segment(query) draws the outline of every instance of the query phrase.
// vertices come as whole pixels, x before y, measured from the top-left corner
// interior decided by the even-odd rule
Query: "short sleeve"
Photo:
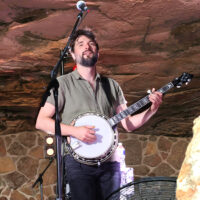
[[[61,81],[58,79],[59,84],[58,93],[58,106],[59,112],[61,111],[63,107],[65,102],[65,98],[63,85]],[[55,106],[55,101],[53,93],[53,89],[51,89],[50,92],[50,96],[48,97],[46,102],[47,102]]]
[[[118,84],[118,105],[125,104],[127,104],[127,102],[125,98],[122,90],[120,86]]]
[[[117,107],[122,104],[127,104],[127,102],[125,98],[122,90],[119,84],[115,80],[111,79],[108,81],[110,81],[112,93],[114,95],[115,101],[115,106]]]

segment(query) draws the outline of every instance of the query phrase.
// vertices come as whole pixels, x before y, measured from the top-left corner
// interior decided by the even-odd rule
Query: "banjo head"
[[[99,164],[99,162],[103,162],[110,158],[116,147],[118,140],[116,132],[113,131],[113,129],[107,120],[105,116],[94,113],[87,113],[77,117],[74,121],[74,126],[85,126],[87,125],[94,126],[95,134],[97,138],[95,142],[89,144],[81,141],[76,138],[72,137],[70,137],[70,145],[73,152],[72,154],[74,158],[80,162],[85,163],[91,165],[95,164]]]

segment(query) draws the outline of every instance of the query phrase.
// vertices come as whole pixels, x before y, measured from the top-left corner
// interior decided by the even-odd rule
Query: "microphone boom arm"
[[[83,11],[81,10],[77,17],[77,19],[74,26],[72,31],[70,35],[67,43],[63,51],[61,56],[60,57],[60,58],[56,64],[51,72],[51,79],[55,79],[57,76],[58,70],[61,65],[61,63],[63,60],[66,54],[70,47],[69,47],[71,40],[72,35],[74,34],[80,24],[82,20],[83,15]]]

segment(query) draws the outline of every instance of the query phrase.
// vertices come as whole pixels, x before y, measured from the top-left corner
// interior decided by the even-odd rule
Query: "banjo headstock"
[[[179,77],[175,78],[172,82],[175,87],[180,88],[183,84],[187,84],[186,85],[192,80],[193,76],[194,75],[185,72]]]

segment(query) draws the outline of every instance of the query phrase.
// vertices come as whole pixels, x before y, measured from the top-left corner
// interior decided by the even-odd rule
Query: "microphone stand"
[[[53,160],[52,158],[47,166],[39,176],[35,182],[32,186],[33,189],[39,181],[40,185],[40,190],[41,196],[41,200],[43,200],[43,178],[42,177],[48,168],[49,168],[53,161]]]
[[[57,169],[57,195],[56,200],[61,200],[64,198],[63,193],[63,162],[61,153],[62,151],[62,141],[60,123],[60,119],[58,105],[58,92],[59,84],[56,77],[57,77],[58,70],[60,66],[63,66],[63,61],[65,56],[68,55],[68,52],[70,48],[70,45],[71,39],[73,35],[77,29],[80,24],[82,20],[83,15],[83,11],[81,10],[77,17],[77,19],[74,26],[72,31],[70,35],[67,43],[63,51],[61,52],[59,61],[57,63],[51,72],[51,80],[44,95],[43,94],[42,105],[43,107],[45,103],[47,98],[50,94],[50,89],[53,88],[53,93],[55,101],[55,133],[56,141],[56,145]],[[61,74],[63,70],[61,68]]]

